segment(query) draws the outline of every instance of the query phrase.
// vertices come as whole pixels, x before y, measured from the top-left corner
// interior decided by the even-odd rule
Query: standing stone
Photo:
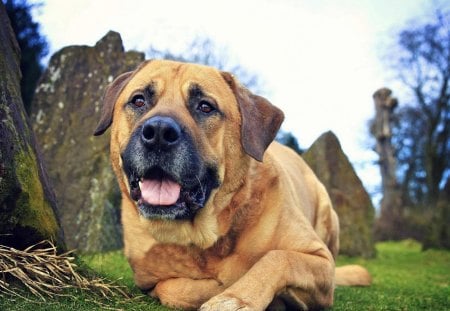
[[[67,246],[84,252],[101,251],[120,248],[122,243],[120,220],[120,193],[109,160],[109,134],[94,138],[92,134],[100,117],[101,101],[105,88],[115,77],[124,72],[132,70],[144,60],[144,54],[131,51],[125,53],[119,33],[110,32],[93,46],[72,46],[64,48],[53,55],[47,69],[38,85],[32,107],[32,120],[34,129],[41,147],[51,180],[55,186],[55,191],[60,207],[61,219],[66,235]]]
[[[373,257],[375,253],[373,234],[374,208],[369,196],[347,157],[342,150],[339,142],[336,136],[331,132],[326,132],[320,136],[306,152],[302,156],[315,173],[319,179],[325,186],[329,194],[340,221],[340,253],[351,256]]]
[[[38,152],[36,148],[35,138],[26,115],[21,97],[20,86],[20,50],[11,27],[3,2],[0,2],[0,137],[0,244],[22,249],[44,240],[52,240],[62,252],[64,248],[63,233],[58,221],[56,201],[50,186]]]

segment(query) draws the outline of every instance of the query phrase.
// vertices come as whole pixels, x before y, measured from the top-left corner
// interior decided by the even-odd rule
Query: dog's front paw
[[[230,296],[225,294],[215,296],[201,306],[199,310],[202,311],[238,311],[236,310],[243,311],[259,311],[259,309],[253,307],[249,304],[238,298]]]

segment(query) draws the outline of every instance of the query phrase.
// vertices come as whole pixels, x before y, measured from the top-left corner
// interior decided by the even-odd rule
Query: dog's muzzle
[[[219,186],[215,165],[205,164],[202,158],[198,152],[192,139],[173,118],[165,116],[155,116],[148,119],[133,133],[125,150],[122,154],[123,168],[130,187],[130,196],[137,204],[140,214],[147,218],[172,219],[192,219],[200,208],[204,207],[213,189]]]

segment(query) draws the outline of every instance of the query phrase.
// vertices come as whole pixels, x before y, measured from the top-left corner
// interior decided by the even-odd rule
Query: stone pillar
[[[391,96],[393,92],[387,88],[381,88],[373,94],[376,115],[371,130],[372,134],[376,139],[376,151],[379,156],[379,164],[382,182],[382,189],[383,197],[381,201],[381,207],[380,216],[377,221],[375,233],[378,239],[396,239],[401,237],[402,207],[402,200],[400,188],[396,176],[396,160],[393,147],[391,143],[392,131],[392,118],[394,111],[398,104],[397,99]]]

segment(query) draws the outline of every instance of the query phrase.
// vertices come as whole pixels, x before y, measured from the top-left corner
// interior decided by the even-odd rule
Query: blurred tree
[[[450,176],[450,10],[436,10],[434,17],[425,22],[418,23],[417,20],[399,33],[397,40],[398,50],[389,53],[389,65],[398,75],[399,80],[406,88],[407,96],[401,100],[402,104],[392,115],[392,134],[391,139],[397,166],[397,177],[405,211],[404,225],[408,226],[413,214],[419,223],[423,219],[428,219],[428,226],[427,230],[442,233],[433,235],[439,239],[448,235],[448,229],[442,230],[434,228],[449,227],[447,221],[449,213],[450,203],[446,198],[444,185],[449,185]],[[439,245],[449,245],[436,240],[428,242],[428,246]],[[405,231],[405,227],[397,226],[398,230]],[[422,236],[422,240],[431,240]]]
[[[277,135],[275,139],[280,143],[289,147],[301,155],[306,151],[304,149],[300,148],[297,138],[290,132],[286,132],[282,130],[280,130],[277,134]]]
[[[21,52],[20,68],[22,73],[21,84],[21,91],[22,97],[26,111],[29,113],[31,103],[38,80],[43,72],[43,68],[40,62],[43,57],[47,55],[48,51],[48,45],[45,37],[40,34],[39,28],[39,24],[32,19],[31,11],[39,5],[35,4],[29,4],[27,0],[4,0],[5,7],[18,42]]]
[[[399,51],[391,54],[392,68],[397,71],[400,79],[410,92],[411,96],[410,103],[400,109],[395,116],[396,127],[394,125],[393,141],[396,151],[404,196],[414,204],[425,204],[433,207],[439,198],[439,194],[450,174],[450,45],[450,11],[442,11],[438,10],[431,21],[413,26],[400,32],[398,39]]]
[[[198,37],[193,40],[185,50],[179,53],[174,53],[167,49],[165,50],[161,50],[154,47],[150,47],[147,53],[148,58],[154,58],[167,59],[186,62],[196,63],[215,67],[221,70],[227,71],[235,75],[241,83],[253,92],[261,94],[263,90],[261,79],[256,75],[250,72],[240,65],[230,60],[229,53],[226,48],[220,47],[217,45],[209,38]]]

